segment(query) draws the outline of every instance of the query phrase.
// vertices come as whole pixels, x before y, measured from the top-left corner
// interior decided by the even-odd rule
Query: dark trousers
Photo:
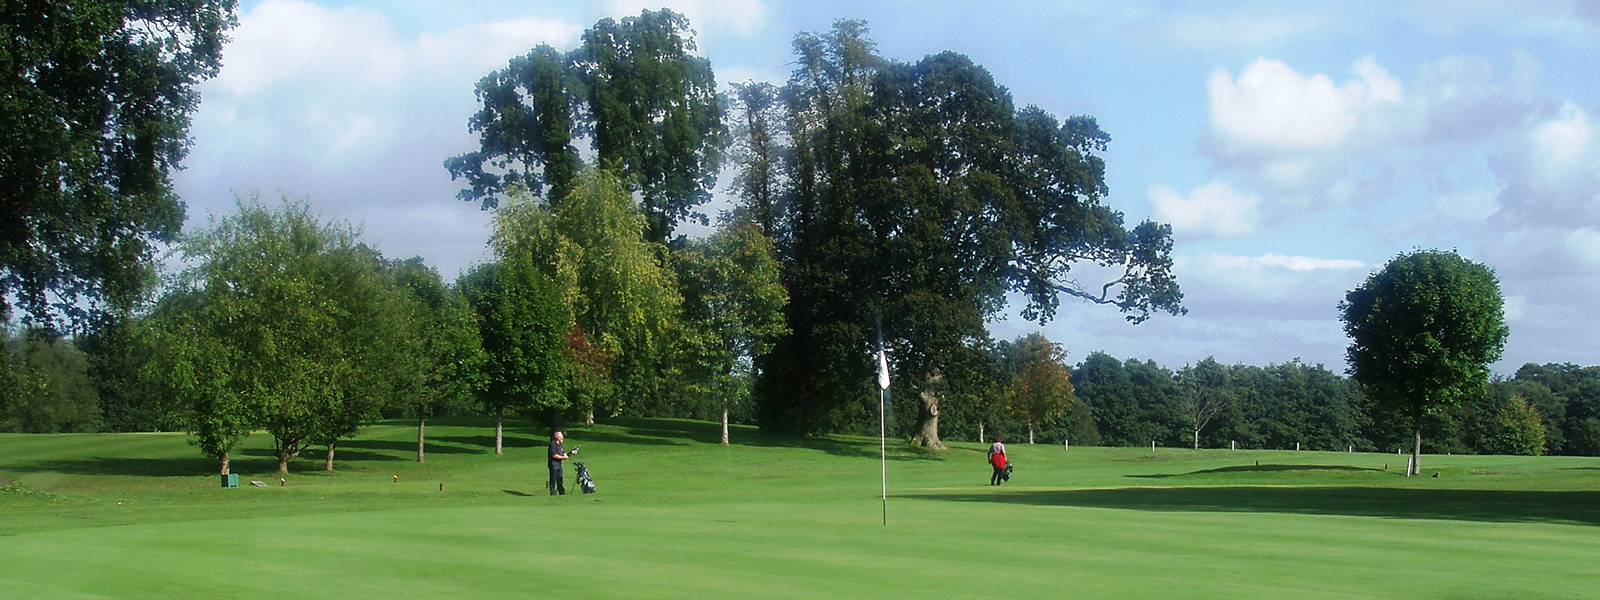
[[[564,486],[563,465],[562,461],[549,461],[548,465],[549,471],[549,480],[547,484],[551,495],[564,495],[566,490]]]
[[[991,485],[999,485],[1004,481],[1008,479],[1008,476],[1002,468],[995,468],[991,477]]]

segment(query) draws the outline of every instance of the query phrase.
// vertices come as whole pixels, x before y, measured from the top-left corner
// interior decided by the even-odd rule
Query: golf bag
[[[1011,474],[1013,470],[1013,464],[1008,462],[1004,468],[1002,469],[1001,480],[1003,482],[1009,481]]]
[[[582,462],[577,462],[575,465],[577,476],[577,483],[580,490],[585,494],[590,494],[595,493],[595,485],[588,471]]]

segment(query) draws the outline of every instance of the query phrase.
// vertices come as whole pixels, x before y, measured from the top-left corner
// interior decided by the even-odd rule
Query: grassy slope
[[[630,421],[571,432],[602,489],[599,495],[550,498],[543,491],[542,441],[529,430],[511,430],[506,456],[486,454],[488,428],[432,424],[428,463],[414,463],[414,429],[402,423],[372,427],[340,451],[339,472],[320,473],[320,460],[298,460],[286,487],[279,487],[262,437],[250,438],[233,463],[243,480],[271,481],[271,488],[217,489],[214,465],[174,435],[0,436],[0,474],[26,486],[0,497],[0,597],[290,597],[847,598],[851,597],[1024,598],[1580,598],[1595,593],[1594,563],[1600,552],[1600,459],[1425,456],[1424,469],[1440,478],[1400,478],[1395,455],[1081,448],[1011,445],[1018,471],[1012,485],[990,489],[980,445],[966,443],[938,456],[891,445],[889,527],[880,525],[876,440],[833,438],[796,443],[739,430],[733,447],[718,447],[711,424],[665,421]]]

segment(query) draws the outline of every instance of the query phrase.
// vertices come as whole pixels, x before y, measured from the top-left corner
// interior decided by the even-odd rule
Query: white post
[[[886,412],[884,398],[885,391],[880,387],[880,453],[882,492],[882,505],[883,525],[887,526],[887,511],[886,507],[887,499],[886,466]]]
[[[1151,446],[1152,452],[1155,452],[1156,448],[1156,443],[1153,439],[1152,442]]]
[[[1068,439],[1064,439],[1064,450],[1070,450],[1070,440]]]

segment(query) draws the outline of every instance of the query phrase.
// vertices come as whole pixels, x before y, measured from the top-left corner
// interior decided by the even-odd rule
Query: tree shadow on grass
[[[617,418],[606,423],[620,427],[626,436],[614,436],[612,441],[668,445],[685,445],[691,442],[719,444],[721,440],[721,424],[717,422],[669,419],[641,419]],[[793,448],[821,451],[835,456],[854,457],[879,457],[879,449],[876,440],[860,439],[854,440],[832,436],[790,436],[767,433],[748,426],[732,426],[730,430],[730,444],[739,446]],[[910,447],[900,440],[890,444],[888,460],[899,461],[941,459],[937,453],[920,448]],[[586,439],[604,436],[604,432],[581,432],[580,436]]]
[[[521,497],[535,497],[535,495],[520,491],[507,489],[503,489],[502,492],[511,495]]]
[[[494,444],[493,433],[484,435],[458,436],[431,436],[427,438],[428,452],[434,452],[435,442],[451,444],[455,444],[453,452],[471,453],[480,452],[493,452]],[[546,445],[548,441],[542,441],[536,438],[518,435],[502,434],[502,448],[533,448]],[[410,447],[415,450],[414,441]]]
[[[341,441],[336,448],[336,452],[341,453],[347,449],[378,450],[399,452],[410,458],[414,459],[417,448],[415,441],[380,440],[365,439]],[[425,449],[426,453],[481,453],[480,449],[465,448],[455,445],[443,443],[436,443],[443,440],[427,439]],[[492,436],[489,439],[492,451]]]
[[[205,474],[215,474],[219,472],[221,462],[212,458],[197,456],[190,458],[149,458],[103,457],[76,459],[42,460],[18,464],[10,468],[16,471],[40,473],[47,472],[81,475],[118,475],[164,477],[189,477]]]
[[[1340,465],[1294,465],[1270,464],[1268,465],[1254,465],[1234,466],[1200,470],[1186,473],[1126,475],[1128,477],[1158,479],[1213,474],[1242,473],[1304,472],[1315,471],[1377,472],[1385,472],[1381,469]]]
[[[1020,491],[1001,493],[951,493],[907,494],[903,497],[960,502],[975,502],[1181,512],[1250,512],[1518,523],[1552,523],[1600,526],[1600,491],[1534,491],[1372,488],[1368,487],[1229,487],[1135,488]]]

